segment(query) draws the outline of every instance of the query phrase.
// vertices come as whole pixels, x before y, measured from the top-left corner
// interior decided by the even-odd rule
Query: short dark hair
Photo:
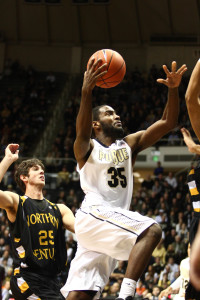
[[[24,182],[20,179],[20,175],[28,176],[30,168],[37,165],[41,166],[42,169],[45,170],[45,168],[41,160],[40,160],[36,158],[32,158],[32,159],[25,160],[20,163],[17,168],[15,172],[15,180],[20,189],[24,192],[23,193],[25,192],[25,187],[26,189]]]
[[[93,121],[99,121],[100,108],[106,105],[102,105],[94,107],[92,111]]]

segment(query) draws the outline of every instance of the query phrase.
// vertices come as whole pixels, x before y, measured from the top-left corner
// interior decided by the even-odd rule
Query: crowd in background
[[[53,72],[41,73],[37,72],[31,65],[26,69],[21,66],[17,61],[13,62],[8,59],[5,63],[5,68],[0,78],[0,131],[1,135],[0,139],[1,145],[1,150],[4,150],[7,144],[16,141],[20,144],[21,152],[24,157],[29,156],[35,145],[41,137],[41,133],[45,127],[49,118],[52,116],[53,109],[56,104],[56,97],[58,96],[62,89],[66,80],[67,74],[59,74],[55,75]]]
[[[162,240],[154,251],[149,264],[137,285],[136,293],[137,299],[157,299],[158,294],[178,277],[180,261],[187,256],[188,233],[192,216],[192,208],[190,203],[185,173],[175,177],[172,172],[166,172],[159,163],[155,169],[141,184],[140,188],[134,191],[131,206],[132,210],[155,219],[162,228]],[[17,74],[25,78],[25,85],[17,93],[10,87],[1,95],[0,108],[1,147],[5,147],[10,141],[19,143],[26,154],[34,137],[39,138],[40,125],[46,121],[47,107],[52,104],[49,96],[58,84],[54,74],[50,73],[42,80],[38,80],[38,74],[31,67],[24,71],[17,63],[10,64],[11,73],[4,76],[1,81],[6,80],[9,75],[11,79]],[[95,88],[94,93],[94,105],[108,104],[114,107],[120,115],[126,134],[146,128],[160,118],[167,99],[167,88],[156,83],[156,79],[164,76],[162,70],[152,66],[148,73],[137,70],[127,73],[122,83],[114,89],[105,89]],[[82,77],[79,83],[79,87],[69,99],[63,116],[65,124],[64,128],[60,129],[51,148],[46,155],[45,162],[47,175],[44,196],[49,200],[56,203],[65,203],[75,213],[80,206],[83,196],[80,186],[79,177],[74,160],[73,149],[73,144],[75,136],[75,117],[79,108]],[[4,211],[0,209],[0,281],[2,285],[2,295],[6,295],[9,288],[9,282],[12,271],[12,260],[8,221]],[[185,104],[184,96],[188,78],[184,77],[179,91],[181,100],[180,109],[179,126],[171,133],[166,136],[166,140],[158,143],[166,146],[179,144],[182,139],[179,128],[183,125],[192,132]],[[117,266],[103,292],[102,298],[115,299],[118,294],[127,263],[120,261]],[[71,261],[75,255],[77,243],[75,235],[66,231],[66,246],[68,254],[68,265],[65,272],[59,277],[61,284],[66,280]],[[15,166],[6,175],[0,186],[0,189],[20,192],[15,183],[14,178]],[[52,172],[55,176],[51,177]]]

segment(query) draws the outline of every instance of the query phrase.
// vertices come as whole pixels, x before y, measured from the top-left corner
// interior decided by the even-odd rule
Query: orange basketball
[[[103,59],[101,64],[107,63],[107,73],[103,76],[97,81],[96,85],[102,88],[110,88],[115,86],[119,84],[123,79],[125,75],[126,71],[126,65],[124,60],[122,56],[117,52],[113,50],[109,49],[101,49],[103,50],[99,50],[92,55],[89,60],[87,66],[88,68],[89,63],[92,58],[95,58],[95,61],[99,59],[99,58]]]

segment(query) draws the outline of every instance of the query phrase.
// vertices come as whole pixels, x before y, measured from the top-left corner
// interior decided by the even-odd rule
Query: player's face
[[[121,121],[119,115],[117,115],[115,111],[112,107],[108,106],[104,106],[100,108],[99,115],[99,121],[103,131],[105,135],[117,138],[122,138],[124,133],[124,130],[123,130]]]
[[[45,184],[45,180],[44,171],[40,165],[36,165],[32,167],[29,170],[28,183],[32,185],[41,185],[43,187]]]

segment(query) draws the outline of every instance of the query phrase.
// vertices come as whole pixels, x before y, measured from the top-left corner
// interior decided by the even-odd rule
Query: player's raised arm
[[[200,123],[199,119],[200,111],[200,105],[199,101],[200,91],[200,60],[198,60],[195,66],[191,75],[186,93],[186,103],[191,123],[192,126],[195,133],[199,140],[200,140]]]
[[[6,149],[5,152],[5,156],[1,162],[0,165],[0,183],[11,164],[17,160],[18,158],[19,149],[19,145],[17,144],[9,144]],[[10,192],[0,190],[0,208],[2,208],[6,210],[9,218],[9,212],[11,211],[13,212],[17,206],[18,204],[19,197],[17,194]]]
[[[175,127],[177,124],[179,112],[179,99],[178,88],[180,84],[183,75],[187,69],[186,65],[182,65],[177,71],[177,65],[175,61],[173,61],[171,67],[171,71],[169,71],[166,65],[162,65],[166,75],[166,79],[157,79],[157,82],[164,84],[168,87],[168,100],[163,113],[162,118],[150,126],[147,130],[141,131],[131,135],[127,136],[125,139],[131,147],[135,154],[141,151],[154,144]]]
[[[80,106],[76,122],[76,139],[74,145],[74,151],[76,159],[79,164],[84,159],[90,149],[90,141],[92,130],[92,91],[94,88],[99,77],[100,77],[106,74],[105,68],[106,64],[100,66],[101,58],[94,63],[94,59],[91,59],[87,70],[84,74],[84,78],[82,88],[82,93]]]

